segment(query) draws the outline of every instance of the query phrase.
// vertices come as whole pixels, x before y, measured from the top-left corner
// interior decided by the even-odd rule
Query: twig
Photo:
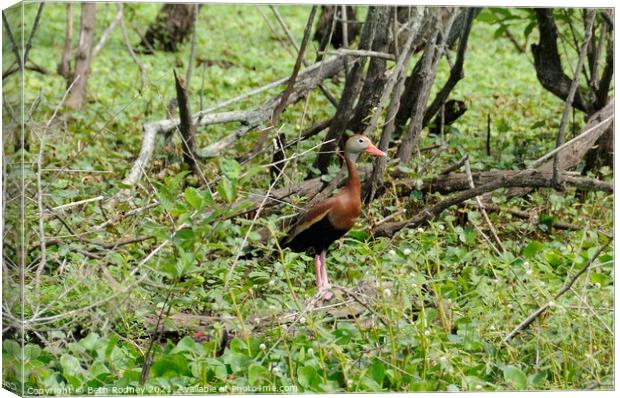
[[[491,156],[491,116],[489,112],[487,115],[487,122],[486,141],[486,152],[487,156]]]
[[[124,22],[123,9],[123,4],[117,4],[117,8],[121,14],[120,25],[122,32],[124,41],[128,51],[133,61],[138,67],[140,72],[141,85],[139,90],[141,93],[146,83],[146,71],[144,67],[140,62],[137,57],[134,51],[130,42]]]
[[[572,103],[577,90],[579,77],[584,61],[588,44],[592,35],[592,31],[596,14],[596,10],[589,12],[585,37],[579,52],[579,56],[573,79],[566,99],[564,111],[561,120],[559,129],[557,135],[556,144],[556,148],[560,147],[564,142],[564,133],[572,107]],[[561,186],[560,173],[560,158],[558,154],[554,155],[553,170],[553,182],[559,187]]]
[[[107,42],[111,34],[116,27],[121,21],[123,17],[123,4],[117,4],[117,12],[113,20],[103,33],[99,41],[93,50],[93,58],[100,52]]]
[[[469,155],[465,154],[454,164],[450,166],[439,172],[440,177],[441,176],[450,174],[450,173],[459,169],[468,161],[468,156]]]
[[[41,2],[37,11],[34,22],[27,41],[25,46],[24,55],[24,64],[26,64],[28,60],[28,55],[31,48],[31,43],[36,31],[39,24],[44,4],[46,3],[42,2]]]
[[[382,52],[369,50],[351,49],[345,48],[341,48],[337,50],[333,50],[323,51],[319,54],[336,55],[347,55],[363,57],[371,57],[383,59],[391,61],[396,61],[397,59],[393,54]]]
[[[99,195],[99,196],[87,199],[77,201],[58,206],[51,208],[51,211],[55,211],[62,210],[73,207],[92,202],[104,200],[104,196],[103,195]],[[42,170],[46,170],[48,169],[44,169]]]
[[[316,12],[318,6],[313,6],[310,12],[304,32],[304,35],[302,41],[292,73],[287,86],[281,96],[278,104],[274,109],[271,118],[272,126],[275,126],[279,122],[280,116],[292,92],[293,92],[295,83],[300,70],[306,47],[309,40],[313,22]],[[271,6],[274,11],[276,9],[272,6]],[[277,10],[273,12],[277,12]]]
[[[554,297],[555,301],[565,293],[570,290],[573,285],[581,275],[587,271],[598,257],[610,244],[613,240],[613,236],[603,245],[599,248],[585,266],[578,271],[572,278],[568,280],[562,288],[558,291]],[[503,342],[507,343],[518,334],[528,327],[544,312],[551,307],[551,302],[547,302],[541,306],[523,321],[514,329],[509,334],[504,337]]]
[[[22,70],[23,66],[21,55],[10,27],[10,25],[5,15],[5,11],[2,11],[2,17],[3,23],[11,44],[11,48],[15,56],[19,71]]]
[[[498,236],[496,231],[487,214],[485,207],[480,198],[480,196],[476,196],[476,201],[479,208],[491,232],[491,233],[499,248],[501,253],[505,253],[505,249],[501,241]],[[470,188],[475,188],[474,180],[472,176],[470,164],[468,158],[464,162],[465,169],[469,182]]]
[[[283,19],[277,10],[273,5],[269,5],[271,9],[283,30],[289,42],[297,53],[302,53],[301,61],[302,61],[305,67],[309,66],[309,63],[305,59],[302,52],[300,46],[296,42],[288,27]],[[321,82],[318,86],[326,97],[334,106],[338,107],[338,102],[336,99],[327,89]],[[304,31],[304,41],[307,34]],[[316,12],[316,10],[313,11]]]
[[[46,265],[46,247],[45,236],[44,213],[43,197],[42,178],[41,179],[42,170],[43,156],[46,136],[49,129],[58,112],[64,103],[68,95],[71,91],[75,83],[80,79],[80,75],[77,75],[65,92],[61,100],[56,107],[52,115],[44,127],[41,133],[39,152],[37,158],[36,165],[37,163],[37,201],[39,213],[39,221],[40,257],[40,261],[36,271],[35,280],[35,291],[38,292],[40,285],[40,277]]]

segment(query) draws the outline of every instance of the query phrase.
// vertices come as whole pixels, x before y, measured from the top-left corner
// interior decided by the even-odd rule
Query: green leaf
[[[459,233],[459,240],[468,245],[474,244],[476,240],[476,233],[474,229],[472,228],[466,228],[461,232],[463,233]]]
[[[20,344],[13,340],[7,340],[3,341],[3,354],[6,355],[10,356],[14,358],[21,358],[21,348]]]
[[[515,389],[520,390],[525,390],[527,387],[527,377],[525,373],[517,367],[511,365],[507,365],[502,367],[503,372],[505,381],[512,385]]]
[[[265,376],[268,374],[267,370],[263,367],[257,364],[251,364],[248,370],[248,381],[250,385],[257,385],[268,377]]]
[[[168,378],[185,375],[188,376],[192,374],[189,368],[187,359],[182,354],[170,354],[162,356],[154,362],[151,368],[151,374],[155,377],[163,377]]]
[[[376,383],[380,386],[382,386],[385,375],[385,368],[384,363],[377,359],[374,359],[372,364],[369,369],[369,373],[370,375]]]
[[[189,336],[184,336],[170,352],[170,354],[174,354],[186,352],[193,353],[199,355],[203,353],[204,349],[202,345],[196,342],[193,338]]]
[[[533,30],[537,25],[537,22],[535,21],[531,21],[526,27],[523,34],[526,39],[527,39]]]
[[[544,246],[541,242],[535,240],[531,242],[523,249],[523,255],[528,258],[533,258],[537,255],[536,254],[543,250]]]
[[[80,340],[79,344],[83,347],[88,351],[92,351],[96,349],[99,344],[102,340],[100,336],[96,333],[92,332],[93,333],[89,333],[86,337],[81,340]]]
[[[237,188],[236,181],[232,180],[228,178],[224,177],[219,183],[217,187],[217,190],[220,195],[227,203],[231,203],[235,200],[236,196]]]
[[[528,385],[533,386],[533,387],[540,386],[545,382],[547,378],[547,374],[546,371],[542,371],[534,373],[528,376]]]
[[[194,208],[194,209],[199,210],[203,207],[203,200],[198,190],[192,187],[189,187],[185,189],[184,194],[186,200],[188,204]]]
[[[32,344],[26,344],[24,348],[24,358],[26,361],[31,360],[29,361],[34,360],[38,358],[41,354],[42,350],[41,349],[38,345]]]
[[[225,177],[231,180],[238,180],[241,173],[241,168],[239,164],[235,159],[229,158],[222,158],[220,161],[220,168]]]
[[[303,388],[307,389],[311,388],[316,385],[320,382],[318,375],[314,367],[307,365],[298,370],[298,382]]]

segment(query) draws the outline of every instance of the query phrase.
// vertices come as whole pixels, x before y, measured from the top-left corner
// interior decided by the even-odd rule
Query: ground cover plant
[[[460,391],[613,389],[613,13],[608,10],[335,6],[204,5],[24,3],[3,12],[3,387],[24,395],[127,394]],[[383,160],[362,158],[358,163],[363,182],[362,215],[351,231],[333,245],[327,257],[334,296],[330,301],[316,299],[311,253],[293,253],[277,244],[301,210],[335,193],[347,178],[336,152],[351,132],[364,134],[389,155]]]

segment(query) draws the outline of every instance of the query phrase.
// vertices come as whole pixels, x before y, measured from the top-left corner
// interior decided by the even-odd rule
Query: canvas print
[[[550,8],[354,5],[22,1],[2,12],[2,387],[20,396],[359,393],[614,390],[614,350],[614,8]]]

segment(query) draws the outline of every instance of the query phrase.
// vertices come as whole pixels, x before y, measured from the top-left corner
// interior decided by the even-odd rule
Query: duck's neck
[[[354,191],[358,198],[361,192],[361,188],[360,179],[357,170],[356,166],[357,154],[349,154],[345,152],[344,157],[348,172],[348,180],[346,186],[349,190]]]

